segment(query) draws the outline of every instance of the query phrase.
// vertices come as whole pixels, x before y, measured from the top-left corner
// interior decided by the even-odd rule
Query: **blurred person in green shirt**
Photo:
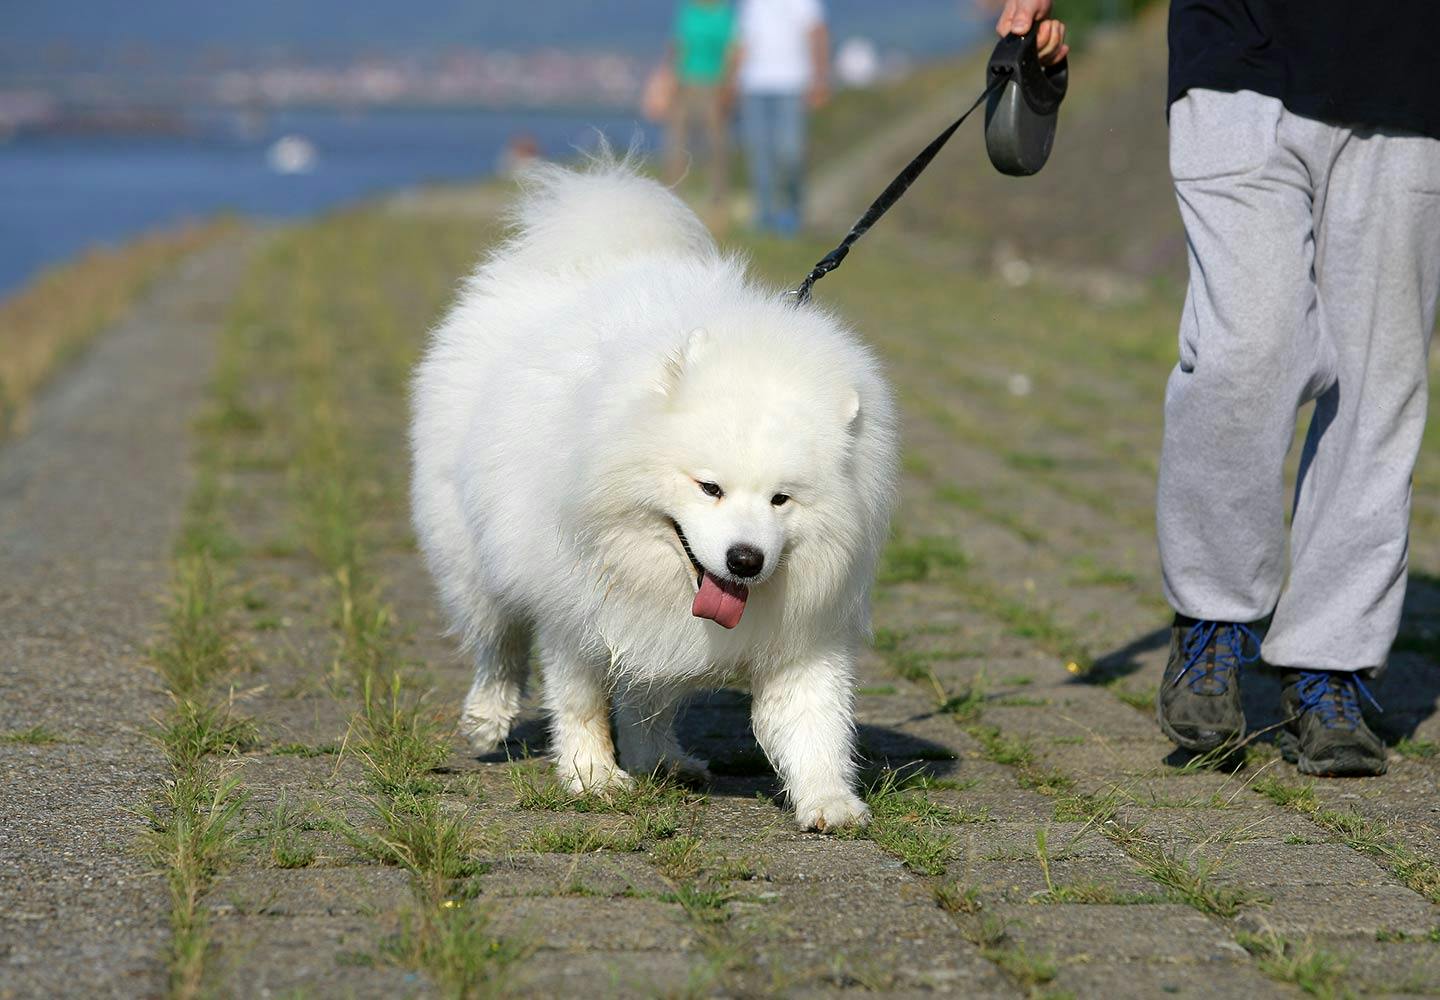
[[[678,183],[695,157],[691,148],[693,134],[702,133],[710,201],[717,206],[722,205],[728,193],[729,130],[731,51],[736,18],[731,4],[722,0],[684,0],[677,10],[668,61],[673,66],[677,87],[669,108],[666,174],[669,183]]]

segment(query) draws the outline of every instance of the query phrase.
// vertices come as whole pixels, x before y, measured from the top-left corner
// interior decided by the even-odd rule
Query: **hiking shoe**
[[[1240,694],[1240,672],[1242,665],[1259,660],[1259,639],[1243,624],[1192,619],[1177,614],[1173,623],[1169,658],[1157,699],[1157,717],[1162,730],[1178,747],[1201,754],[1241,742],[1245,734],[1245,723]]]
[[[1282,673],[1282,708],[1287,720],[1277,740],[1286,759],[1296,764],[1301,773],[1320,776],[1363,776],[1384,774],[1388,767],[1386,747],[1364,722],[1360,701],[1361,695],[1379,710],[1379,706],[1356,673],[1340,671],[1292,671]]]

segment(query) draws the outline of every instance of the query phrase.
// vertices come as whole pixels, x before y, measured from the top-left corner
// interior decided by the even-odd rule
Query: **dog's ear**
[[[704,328],[696,328],[689,335],[684,345],[666,356],[662,375],[656,387],[658,393],[663,396],[670,396],[678,386],[686,371],[693,365],[708,343],[708,334]]]
[[[858,391],[850,389],[845,392],[842,407],[842,416],[847,427],[853,429],[860,415],[861,403]]]

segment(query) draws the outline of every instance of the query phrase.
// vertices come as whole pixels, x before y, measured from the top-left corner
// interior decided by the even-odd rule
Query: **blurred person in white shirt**
[[[742,0],[739,11],[737,59],[742,141],[745,148],[756,205],[756,227],[762,231],[787,236],[797,233],[803,220],[803,189],[807,113],[829,100],[829,38],[821,0]]]

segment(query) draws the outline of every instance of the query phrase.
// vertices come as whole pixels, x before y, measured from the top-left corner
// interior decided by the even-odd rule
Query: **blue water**
[[[226,113],[195,117],[186,135],[177,137],[29,137],[0,145],[0,296],[13,290],[45,266],[64,260],[93,245],[120,243],[147,230],[225,211],[266,218],[302,217],[361,197],[433,181],[470,179],[492,173],[511,138],[522,134],[534,137],[543,156],[564,157],[595,145],[597,128],[623,149],[643,126],[615,115],[490,112],[389,111],[380,113],[288,112],[248,124]],[[318,159],[311,173],[280,175],[268,168],[266,152],[278,136],[301,134],[317,147]]]

